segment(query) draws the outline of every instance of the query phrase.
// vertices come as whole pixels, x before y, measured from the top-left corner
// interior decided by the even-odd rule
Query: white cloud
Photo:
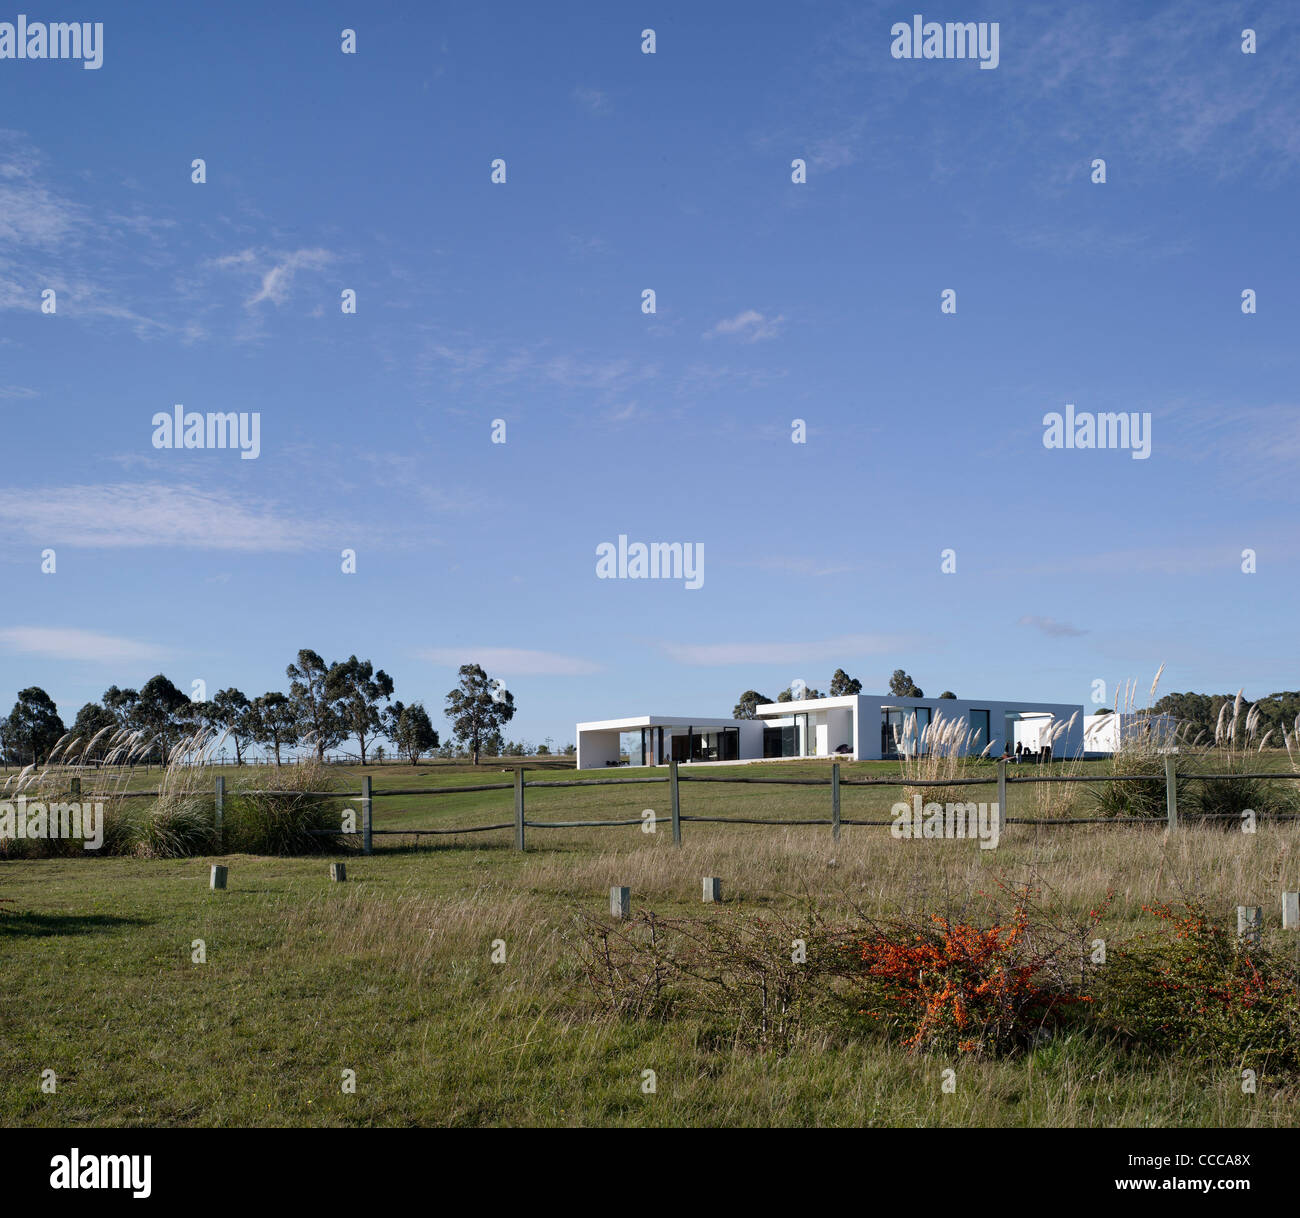
[[[755,310],[750,309],[742,312],[732,318],[721,320],[702,336],[706,339],[725,335],[736,336],[747,342],[761,341],[775,337],[785,319],[783,314],[772,319]]]
[[[14,489],[0,489],[0,532],[44,545],[67,545],[100,548],[163,546],[193,549],[256,552],[297,551],[325,530],[318,522],[306,523],[279,516],[271,506],[255,504],[241,495],[148,483],[144,484],[110,484]]]
[[[336,256],[324,248],[306,248],[294,251],[277,253],[248,249],[213,260],[211,264],[220,269],[246,272],[257,275],[261,287],[245,301],[245,307],[251,309],[266,300],[278,306],[287,302],[297,272],[301,270],[319,270],[335,262]]]
[[[1050,617],[1029,615],[1020,617],[1018,624],[1035,628],[1047,635],[1054,637],[1070,637],[1081,636],[1087,632],[1070,624],[1058,621]]]
[[[15,144],[11,138],[5,140],[0,163],[0,243],[51,248],[73,234],[85,220],[84,209],[55,193],[36,179],[41,162],[30,148]]]
[[[573,90],[572,97],[580,105],[593,114],[607,114],[611,108],[607,94],[601,90],[589,87],[579,86]]]
[[[868,655],[885,654],[916,648],[919,640],[898,635],[852,634],[820,641],[759,643],[717,643],[685,644],[667,641],[660,646],[670,658],[685,665],[701,667],[748,665],[819,663],[830,661],[843,662]]]
[[[73,628],[29,626],[0,628],[0,645],[10,652],[60,660],[112,663],[125,662],[149,662],[166,658],[166,653],[151,645],[124,638]]]
[[[516,676],[575,676],[590,675],[601,671],[599,665],[584,659],[553,652],[499,647],[476,647],[422,649],[416,653],[418,657],[446,667],[458,667],[465,664],[479,664],[490,675],[502,674]]]

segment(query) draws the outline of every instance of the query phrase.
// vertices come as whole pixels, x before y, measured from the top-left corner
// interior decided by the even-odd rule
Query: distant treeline
[[[1151,713],[1166,714],[1187,725],[1187,739],[1194,740],[1202,731],[1212,741],[1222,707],[1228,706],[1227,717],[1231,717],[1231,708],[1237,694],[1204,694],[1188,692],[1163,695],[1151,708]],[[1283,730],[1293,731],[1300,712],[1300,691],[1283,691],[1254,701],[1244,700],[1258,710],[1260,737],[1272,730],[1270,744],[1281,747]]]
[[[139,760],[163,761],[179,741],[201,729],[226,734],[240,763],[249,748],[260,747],[280,764],[283,750],[306,746],[320,759],[346,741],[355,742],[363,765],[370,754],[382,758],[384,739],[413,764],[426,755],[471,756],[477,765],[480,755],[550,755],[550,741],[536,747],[503,738],[501,728],[515,716],[515,701],[502,680],[490,678],[478,664],[462,665],[457,686],[446,694],[445,715],[451,727],[449,742],[443,743],[422,703],[395,701],[392,677],[356,655],[329,664],[313,650],[302,649],[287,669],[288,691],[270,691],[252,699],[235,687],[220,690],[210,699],[191,699],[162,673],[154,676],[138,690],[111,685],[98,702],[86,702],[69,729],[48,693],[38,685],[23,689],[9,715],[0,722],[0,755],[7,766],[42,762],[64,736],[72,736],[59,760],[89,763],[103,759],[113,738],[123,732],[137,733],[141,744],[150,745]]]

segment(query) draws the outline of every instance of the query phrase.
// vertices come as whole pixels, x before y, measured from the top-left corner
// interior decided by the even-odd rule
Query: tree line
[[[793,686],[782,690],[774,700],[752,689],[747,690],[742,694],[733,710],[733,719],[755,719],[755,708],[761,704],[792,702],[862,694],[862,681],[851,677],[841,668],[837,668],[831,678],[828,694],[805,685],[797,689]],[[892,696],[921,698],[925,696],[922,690],[903,669],[899,668],[894,671],[890,681],[890,692]],[[938,696],[942,699],[955,699],[956,695],[951,691],[945,691]]]
[[[1214,695],[1188,692],[1165,694],[1150,707],[1150,714],[1168,714],[1181,722],[1189,725],[1188,736],[1193,739],[1202,731],[1212,740],[1221,708],[1226,704],[1230,708],[1236,697],[1235,693]],[[1300,715],[1300,691],[1280,691],[1259,699],[1252,704],[1259,711],[1260,735],[1272,731],[1272,742],[1275,748],[1281,743],[1283,727],[1290,732]]]
[[[165,760],[177,742],[201,729],[226,734],[241,765],[248,750],[259,745],[280,766],[284,750],[304,746],[313,750],[318,760],[347,741],[355,741],[362,765],[381,748],[376,742],[386,738],[412,765],[437,749],[450,756],[423,703],[394,700],[394,681],[385,671],[356,656],[328,663],[314,650],[302,649],[287,667],[288,691],[272,690],[252,699],[236,687],[222,689],[209,700],[193,700],[163,674],[157,674],[138,689],[109,687],[99,700],[82,705],[71,728],[66,727],[51,696],[38,685],[21,690],[9,715],[0,722],[0,755],[6,765],[40,764],[65,734],[73,737],[63,756],[83,762],[102,760],[113,737],[122,731],[134,732],[148,747],[139,760]],[[528,751],[528,746],[504,740],[500,729],[515,716],[515,701],[502,680],[490,678],[478,664],[460,666],[458,683],[444,698],[452,739],[478,763],[481,755]],[[543,755],[551,750],[544,744],[536,750]]]

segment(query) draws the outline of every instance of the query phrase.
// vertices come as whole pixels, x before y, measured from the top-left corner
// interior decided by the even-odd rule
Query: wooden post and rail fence
[[[515,768],[510,781],[441,787],[374,790],[372,776],[362,775],[359,795],[336,791],[293,793],[358,803],[359,828],[343,831],[360,833],[362,854],[373,854],[375,836],[443,836],[513,830],[515,850],[526,851],[528,830],[621,827],[644,824],[645,817],[591,820],[531,820],[526,813],[526,789],[668,784],[672,842],[680,847],[685,822],[783,827],[829,825],[833,842],[840,842],[842,826],[891,826],[894,819],[844,818],[840,798],[844,787],[947,788],[996,785],[998,829],[1014,824],[1042,827],[1063,827],[1088,824],[1161,824],[1175,832],[1182,822],[1178,806],[1178,783],[1187,781],[1278,780],[1300,781],[1300,772],[1221,774],[1177,771],[1174,755],[1165,756],[1163,776],[1148,774],[1117,775],[1009,774],[1007,761],[997,760],[995,776],[911,780],[897,776],[853,778],[842,777],[839,763],[832,763],[827,778],[679,773],[679,762],[668,762],[665,773],[633,777],[592,778],[527,781],[524,767]],[[1011,786],[1037,783],[1162,782],[1165,788],[1166,817],[1136,816],[1066,817],[1009,817],[1008,790]],[[829,787],[829,807],[827,816],[790,818],[690,815],[682,813],[681,785],[685,783]],[[437,828],[375,828],[375,799],[471,794],[491,791],[513,791],[513,819],[486,824]],[[226,792],[225,775],[216,775],[214,793],[214,826],[219,847],[224,844]],[[1300,813],[1256,813],[1259,820],[1298,820]],[[149,798],[158,796],[158,791],[115,792],[114,798]],[[1237,819],[1236,814],[1200,814],[1196,820]],[[80,795],[80,778],[71,778],[71,793]],[[282,791],[248,791],[252,795],[276,795]],[[338,836],[334,830],[319,830],[321,836]]]

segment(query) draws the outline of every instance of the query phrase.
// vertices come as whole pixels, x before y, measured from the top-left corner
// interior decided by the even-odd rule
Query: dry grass
[[[936,710],[929,725],[919,729],[915,712],[907,716],[901,730],[895,729],[895,741],[899,754],[899,764],[904,780],[940,782],[972,776],[970,756],[976,729],[969,727],[965,719],[947,716],[941,710]],[[960,801],[967,798],[962,787],[927,786],[923,787],[905,787],[903,799],[910,802],[919,793],[924,801],[943,803]],[[990,740],[975,756],[986,758],[993,744]]]
[[[634,910],[725,920],[800,914],[812,903],[829,923],[862,911],[879,918],[913,908],[977,908],[997,880],[1036,880],[1062,906],[1084,914],[1115,890],[1104,933],[1122,938],[1143,922],[1142,905],[1195,891],[1226,918],[1236,904],[1260,904],[1275,935],[1279,890],[1300,888],[1300,828],[1266,824],[1253,836],[1189,829],[1167,837],[1159,827],[1009,828],[996,852],[965,842],[896,840],[885,829],[847,828],[836,846],[825,829],[692,825],[680,850],[666,832],[553,830],[542,849],[519,856],[501,839],[349,858],[349,883],[330,885],[323,860],[232,857],[229,892],[207,893],[202,862],[122,859],[35,860],[4,864],[9,913],[0,918],[0,942],[12,964],[7,1002],[16,1019],[0,1050],[0,1117],[19,1124],[205,1124],[1034,1125],[1295,1125],[1300,1097],[1283,1087],[1244,1099],[1230,1071],[1209,1076],[1178,1060],[1135,1060],[1094,1041],[1054,1042],[1019,1060],[960,1064],[958,1093],[942,1095],[938,1075],[951,1063],[810,1029],[780,1059],[717,1041],[699,1020],[627,1021],[604,1018],[584,984],[574,938],[584,918],[603,916],[612,884],[631,886]],[[700,876],[722,876],[724,905],[700,905]],[[68,1081],[47,1098],[31,1082],[47,1067]],[[340,1095],[338,1070],[358,1070],[358,1095]],[[187,954],[194,937],[207,941],[208,964],[195,967]],[[639,1091],[644,1068],[658,1073],[658,1095]],[[496,940],[505,941],[505,963],[490,961]]]

